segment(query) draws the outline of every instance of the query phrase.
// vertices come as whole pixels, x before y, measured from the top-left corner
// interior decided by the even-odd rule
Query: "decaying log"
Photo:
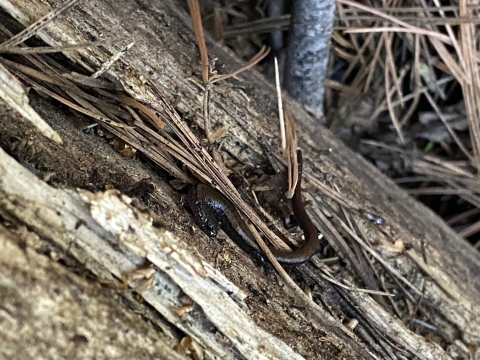
[[[152,282],[142,293],[142,297],[165,317],[167,321],[199,341],[208,351],[224,359],[233,358],[234,352],[228,354],[228,348],[221,345],[217,338],[219,331],[231,341],[233,346],[248,358],[262,358],[264,352],[275,358],[300,358],[284,342],[274,338],[262,342],[258,339],[268,339],[268,334],[260,328],[248,317],[244,301],[245,295],[221,274],[192,254],[182,241],[168,231],[155,229],[152,225],[152,219],[130,205],[130,198],[122,197],[117,190],[94,194],[87,191],[72,192],[51,188],[0,149],[2,186],[0,191],[1,205],[6,217],[13,216],[15,220],[27,225],[45,238],[51,239],[64,251],[70,251],[76,258],[90,259],[85,266],[103,280],[113,281],[112,275],[119,279],[125,274],[132,273],[143,266],[145,257],[158,269],[143,278],[153,277]],[[15,242],[5,236],[2,251],[6,268],[14,273],[19,264],[9,262],[8,251],[22,252]],[[180,313],[182,309],[176,303],[183,292],[190,297],[195,305],[185,310],[196,314],[193,321],[186,321]],[[3,286],[12,292],[16,289],[6,282]],[[129,283],[134,289],[137,279],[133,278]],[[95,305],[88,304],[80,309],[84,311]],[[47,259],[37,259],[43,266],[47,263]],[[42,293],[42,298],[51,290],[51,286]],[[23,289],[22,297],[27,297],[28,289]],[[20,258],[28,258],[27,254],[21,254]],[[8,331],[18,330],[19,325]],[[32,306],[39,312],[41,307]],[[92,261],[98,264],[92,267]],[[33,305],[27,302],[26,307]],[[11,301],[16,297],[12,294]]]
[[[74,357],[85,357],[87,350],[99,355],[105,347],[105,329],[124,337],[127,326],[136,335],[142,331],[148,344],[124,345],[109,350],[121,357],[140,356],[141,347],[154,356],[174,358],[170,351],[175,341],[185,334],[200,343],[209,358],[309,358],[359,358],[383,354],[374,347],[360,340],[325,310],[305,308],[276,275],[255,266],[250,258],[228,243],[209,239],[201,232],[192,233],[190,217],[179,205],[179,195],[153,171],[140,162],[121,157],[101,138],[83,133],[72,124],[72,114],[37,96],[31,96],[31,105],[63,139],[63,146],[45,139],[4,102],[0,102],[0,146],[24,165],[37,171],[44,180],[57,187],[82,188],[77,191],[57,189],[47,185],[17,164],[3,151],[0,155],[0,210],[1,282],[6,306],[0,316],[14,324],[29,323],[27,334],[20,332],[0,332],[3,342],[8,341],[6,356],[20,350],[28,333],[38,333],[39,341],[30,344],[37,357],[48,357],[47,350]],[[366,240],[391,268],[413,281],[425,306],[432,308],[443,338],[452,346],[480,345],[480,260],[477,253],[429,210],[409,197],[369,164],[340,144],[299,106],[291,103],[306,161],[311,194],[333,204],[335,195],[322,188],[322,174],[329,174],[340,190],[342,206],[356,210],[355,219]],[[197,50],[187,13],[176,2],[130,1],[125,0],[96,2],[85,0],[41,32],[40,37],[50,45],[78,43],[107,35],[136,42],[127,54],[112,65],[106,76],[121,83],[131,96],[161,112],[156,96],[138,75],[145,75],[168,95],[182,97],[176,109],[191,121],[201,117],[202,96]],[[228,133],[221,144],[226,153],[245,164],[260,164],[264,142],[278,147],[275,91],[254,70],[213,88],[211,119],[227,127]],[[349,300],[375,330],[408,354],[423,359],[446,359],[450,356],[438,345],[411,331],[398,319],[383,309],[368,295],[350,291]],[[116,299],[106,299],[98,284],[109,284],[109,292],[122,294],[120,278],[145,264],[145,258],[155,267],[153,285],[138,290],[139,280],[128,282],[153,309],[144,310],[146,315],[134,320],[126,309],[138,305],[128,292]],[[168,232],[152,229],[148,214],[132,207],[125,198],[113,191],[94,193],[109,183],[121,191],[146,178],[155,186],[154,192],[143,199],[151,210],[158,214]],[[48,6],[41,0],[0,0],[0,5],[24,25],[28,25],[61,3],[53,0]],[[90,48],[64,54],[93,74],[119,47],[106,45],[101,48]],[[76,307],[95,317],[98,327],[59,312],[58,317],[40,316],[51,293],[49,306]],[[216,66],[224,73],[241,65],[224,47],[209,41],[209,51],[218,58]],[[104,217],[94,209],[105,200],[111,211],[123,218],[112,225],[113,216]],[[135,233],[139,242],[133,244],[122,221],[141,223]],[[193,300],[193,309],[181,308],[177,298],[183,292]],[[384,224],[375,224],[361,218],[361,212],[380,215]],[[88,301],[52,296],[57,293],[82,294]],[[65,323],[65,331],[39,333],[38,329],[53,328]],[[399,254],[394,245],[400,243],[412,245],[410,249]],[[110,311],[116,315],[95,316],[96,311]],[[97,280],[92,284],[84,280],[92,275]],[[156,334],[146,320],[161,330]],[[34,283],[44,283],[36,293]],[[131,298],[127,305],[119,299]],[[229,313],[232,327],[226,321]]]

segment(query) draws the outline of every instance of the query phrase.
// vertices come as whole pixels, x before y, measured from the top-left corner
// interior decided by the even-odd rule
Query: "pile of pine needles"
[[[437,1],[416,0],[412,2],[363,0],[359,1],[337,0],[336,17],[332,39],[331,56],[326,82],[325,117],[324,123],[342,138],[342,130],[348,132],[347,140],[356,144],[355,148],[378,167],[439,214],[463,237],[469,238],[476,248],[480,248],[480,198],[478,174],[480,163],[480,95],[478,17],[480,6],[463,0],[449,3]],[[288,36],[290,17],[288,10],[281,17],[271,18],[267,16],[268,1],[253,2],[249,8],[241,1],[211,1],[205,8],[204,18],[211,21],[211,30],[217,38],[229,44],[235,43],[237,52],[247,55],[249,50],[238,50],[239,42],[252,49],[269,42],[268,33],[280,29]]]

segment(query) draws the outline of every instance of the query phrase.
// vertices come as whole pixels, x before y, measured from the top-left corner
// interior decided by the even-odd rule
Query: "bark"
[[[75,274],[71,268],[67,268],[36,250],[44,251],[40,237],[23,226],[7,229],[4,220],[0,228],[0,264],[2,268],[0,281],[2,308],[0,336],[2,343],[0,353],[2,358],[9,359],[89,358],[104,359],[118,358],[125,359],[145,359],[152,358],[185,359],[185,356],[172,350],[175,344],[171,326],[164,322],[164,333],[159,325],[164,321],[156,315],[150,314],[155,321],[151,323],[144,321],[127,307],[118,306],[118,290],[113,286],[109,287]],[[131,306],[140,310],[147,319],[149,313],[131,301]]]
[[[323,114],[324,83],[330,51],[330,43],[335,15],[335,1],[297,0],[292,3],[293,8],[286,57],[285,80],[285,89],[297,101],[308,106],[320,118]]]
[[[53,358],[55,353],[73,358],[86,358],[91,352],[97,357],[146,357],[175,358],[170,349],[186,334],[202,345],[208,358],[360,358],[387,351],[361,341],[325,310],[299,307],[293,294],[273,272],[256,267],[249,257],[228,242],[208,239],[202,232],[193,232],[189,215],[179,206],[179,196],[162,177],[143,163],[119,156],[104,138],[83,133],[73,126],[72,113],[45,99],[31,95],[30,104],[63,139],[63,145],[47,140],[4,103],[0,103],[0,144],[3,149],[50,184],[37,179],[2,152],[0,156],[0,227],[2,306],[1,319],[29,331],[1,332],[3,356],[21,355],[30,333],[37,335],[29,350],[36,357]],[[296,118],[300,144],[308,160],[305,165],[311,184],[310,193],[330,203],[334,203],[322,181],[322,173],[333,177],[343,196],[338,200],[353,210],[366,239],[389,265],[411,280],[416,273],[416,287],[424,286],[423,302],[431,311],[431,320],[449,343],[479,344],[480,259],[475,251],[430,211],[412,199],[365,161],[342,146],[297,104],[289,105]],[[126,1],[83,1],[41,33],[42,39],[51,44],[79,43],[109,34],[126,39],[135,38],[135,46],[108,71],[108,77],[121,82],[131,95],[162,113],[154,94],[137,75],[143,74],[169,94],[182,96],[177,109],[191,123],[201,117],[200,69],[196,46],[187,13],[174,2]],[[262,145],[278,146],[275,90],[253,70],[214,88],[211,119],[228,127],[222,146],[225,154],[251,165],[262,163]],[[340,293],[352,304],[350,317],[359,317],[367,334],[382,334],[389,342],[422,359],[448,359],[448,354],[439,346],[412,331],[368,296],[357,292]],[[109,184],[122,191],[147,177],[156,190],[141,196],[149,209],[159,214],[169,233],[151,227],[149,215],[137,209],[115,192],[95,193]],[[74,62],[93,73],[116,51],[114,45],[65,53]],[[139,298],[118,289],[121,276],[143,265],[146,258],[154,267],[152,282],[144,291],[133,278],[127,283],[138,290]],[[18,19],[27,25],[50,11],[50,6],[39,0],[12,2]],[[208,39],[209,50],[217,59],[217,68],[224,73],[241,65],[228,51]],[[362,211],[383,216],[382,226],[362,220]],[[326,299],[333,298],[337,288],[318,280]],[[317,278],[318,270],[310,264],[299,270],[310,279]],[[184,292],[193,300],[192,309],[184,308],[177,298]],[[400,254],[394,250],[394,243],[412,244],[412,248]],[[127,233],[131,229],[120,224],[131,224],[136,236]],[[132,308],[143,313],[141,317],[133,317]],[[78,192],[63,189],[87,189]],[[133,301],[141,298],[145,305]]]

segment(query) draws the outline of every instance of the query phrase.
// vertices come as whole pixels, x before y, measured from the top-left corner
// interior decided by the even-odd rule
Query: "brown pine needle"
[[[108,39],[91,42],[85,42],[77,44],[51,47],[52,46],[26,47],[17,47],[0,48],[0,53],[21,54],[44,54],[62,52],[71,51],[93,47],[100,46],[109,45],[117,42],[124,41],[124,39]]]
[[[195,34],[195,35],[199,49],[201,61],[202,69],[202,78],[204,83],[207,84],[209,79],[209,67],[208,54],[205,42],[200,10],[198,0],[188,0],[188,4]]]
[[[337,2],[346,5],[366,11],[397,24],[403,27],[399,29],[404,29],[409,30],[418,34],[422,34],[437,38],[439,40],[447,44],[452,45],[452,40],[447,36],[434,31],[429,31],[409,24],[397,18],[387,14],[379,10],[354,2],[347,0],[337,0]],[[378,28],[370,28],[366,29],[361,29],[363,31],[358,31],[359,29],[347,30],[346,33],[352,33],[376,31]]]
[[[6,48],[15,46],[23,42],[34,35],[63,13],[75,5],[78,0],[68,0],[58,8],[53,10],[49,13],[22,31],[0,45],[0,48],[4,49]]]
[[[236,70],[232,72],[227,74],[217,75],[213,75],[210,79],[210,83],[213,84],[222,80],[224,80],[232,77],[254,66],[263,59],[267,56],[270,51],[270,48],[264,45],[256,55],[248,62]]]

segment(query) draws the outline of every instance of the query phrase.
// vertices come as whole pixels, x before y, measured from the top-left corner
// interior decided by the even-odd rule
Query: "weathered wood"
[[[265,358],[263,352],[274,358],[301,359],[284,342],[274,338],[263,341],[257,340],[267,338],[267,333],[255,325],[248,315],[243,293],[209,265],[205,264],[186,247],[184,242],[168,231],[154,229],[150,216],[130,206],[130,199],[121,197],[117,191],[93,194],[87,191],[73,192],[51,188],[0,149],[0,176],[3,180],[0,192],[0,208],[12,221],[26,225],[40,235],[53,241],[63,251],[71,252],[76,259],[89,259],[84,266],[104,281],[113,281],[112,274],[118,279],[142,267],[145,257],[156,267],[144,281],[152,279],[152,283],[141,293],[142,297],[173,325],[194,338],[210,353],[222,359],[233,359],[237,348],[247,358]],[[9,250],[16,245],[18,253],[21,240],[1,242],[6,251],[1,253],[6,257],[4,270],[8,269],[7,280],[15,270],[14,264],[8,263]],[[190,296],[194,305],[188,312],[191,318],[179,314],[182,305],[178,299],[183,293]],[[217,339],[217,330],[225,335],[233,344],[232,348],[222,345]],[[53,289],[45,286],[45,290],[36,300],[40,302]],[[133,289],[138,284],[138,279],[133,278],[128,283]],[[9,292],[14,291],[14,284],[3,284]],[[86,304],[82,310],[89,310],[94,304]],[[47,266],[48,260],[44,259],[42,265]],[[22,279],[26,284],[33,279]],[[27,297],[26,290],[21,297]],[[49,277],[44,277],[42,281],[47,281]]]
[[[308,358],[359,357],[360,347],[354,343],[340,325],[337,330],[326,327],[327,322],[321,320],[322,314],[315,316],[294,307],[296,301],[273,274],[264,274],[243,254],[227,243],[227,251],[216,241],[212,242],[200,233],[191,235],[188,215],[178,206],[178,195],[153,173],[140,164],[121,157],[99,138],[88,136],[75,129],[65,116],[42,99],[35,99],[33,106],[64,140],[66,145],[55,145],[40,137],[1,103],[0,144],[19,159],[53,173],[54,183],[95,190],[114,179],[116,188],[126,187],[143,178],[150,177],[156,189],[146,203],[161,215],[165,225],[180,239],[196,240],[189,245],[195,247],[206,261],[216,265],[227,277],[247,294],[247,302],[253,319],[257,324],[284,341],[300,354]],[[453,331],[444,330],[443,336],[453,341],[459,338],[470,344],[479,344],[480,286],[480,260],[478,254],[430,211],[409,197],[370,165],[341,145],[299,106],[291,104],[298,126],[300,145],[309,160],[306,164],[307,174],[321,183],[321,172],[331,174],[351,206],[384,217],[385,225],[380,226],[358,219],[368,239],[392,266],[410,278],[417,268],[421,271],[416,286],[425,279],[425,303],[434,307]],[[198,54],[187,15],[175,2],[133,2],[125,1],[83,2],[49,27],[43,39],[50,43],[77,43],[106,34],[126,39],[135,36],[135,46],[113,66],[108,75],[121,81],[131,95],[160,111],[153,92],[139,80],[134,69],[147,76],[170,95],[181,95],[182,99],[177,109],[190,119],[201,116],[201,97]],[[273,88],[253,70],[238,78],[214,88],[211,114],[213,121],[222,123],[229,128],[222,147],[247,164],[260,164],[263,140],[277,145],[276,104]],[[389,337],[420,358],[449,358],[442,349],[404,328],[400,322],[378,308],[368,296],[358,296],[352,293],[359,309]],[[68,54],[73,60],[94,72],[110,55],[97,48]],[[17,1],[12,2],[27,18],[28,24],[51,9],[39,0]],[[218,57],[217,66],[223,73],[240,65],[221,45],[208,42],[209,50]],[[403,256],[392,250],[392,239],[413,245]],[[232,352],[242,351],[241,347],[218,340]],[[428,265],[422,259],[422,241],[426,250]],[[323,194],[318,188],[310,187],[311,194]],[[2,209],[2,213],[10,213],[16,209]],[[333,149],[328,156],[320,150]],[[114,47],[106,46],[112,55]],[[85,262],[94,260],[87,257]]]
[[[103,359],[146,359],[151,358],[186,359],[190,358],[173,350],[176,340],[168,326],[163,331],[126,307],[118,306],[118,291],[113,284],[109,287],[77,275],[57,262],[56,258],[63,257],[55,247],[44,247],[37,234],[22,226],[4,220],[0,226],[0,297],[2,305],[0,335],[0,357],[7,359],[26,359],[30,358],[45,359],[59,358],[82,359],[88,358]],[[156,324],[160,323],[162,319],[156,318]],[[24,203],[18,206],[32,206]],[[1,213],[5,215],[3,206]]]

